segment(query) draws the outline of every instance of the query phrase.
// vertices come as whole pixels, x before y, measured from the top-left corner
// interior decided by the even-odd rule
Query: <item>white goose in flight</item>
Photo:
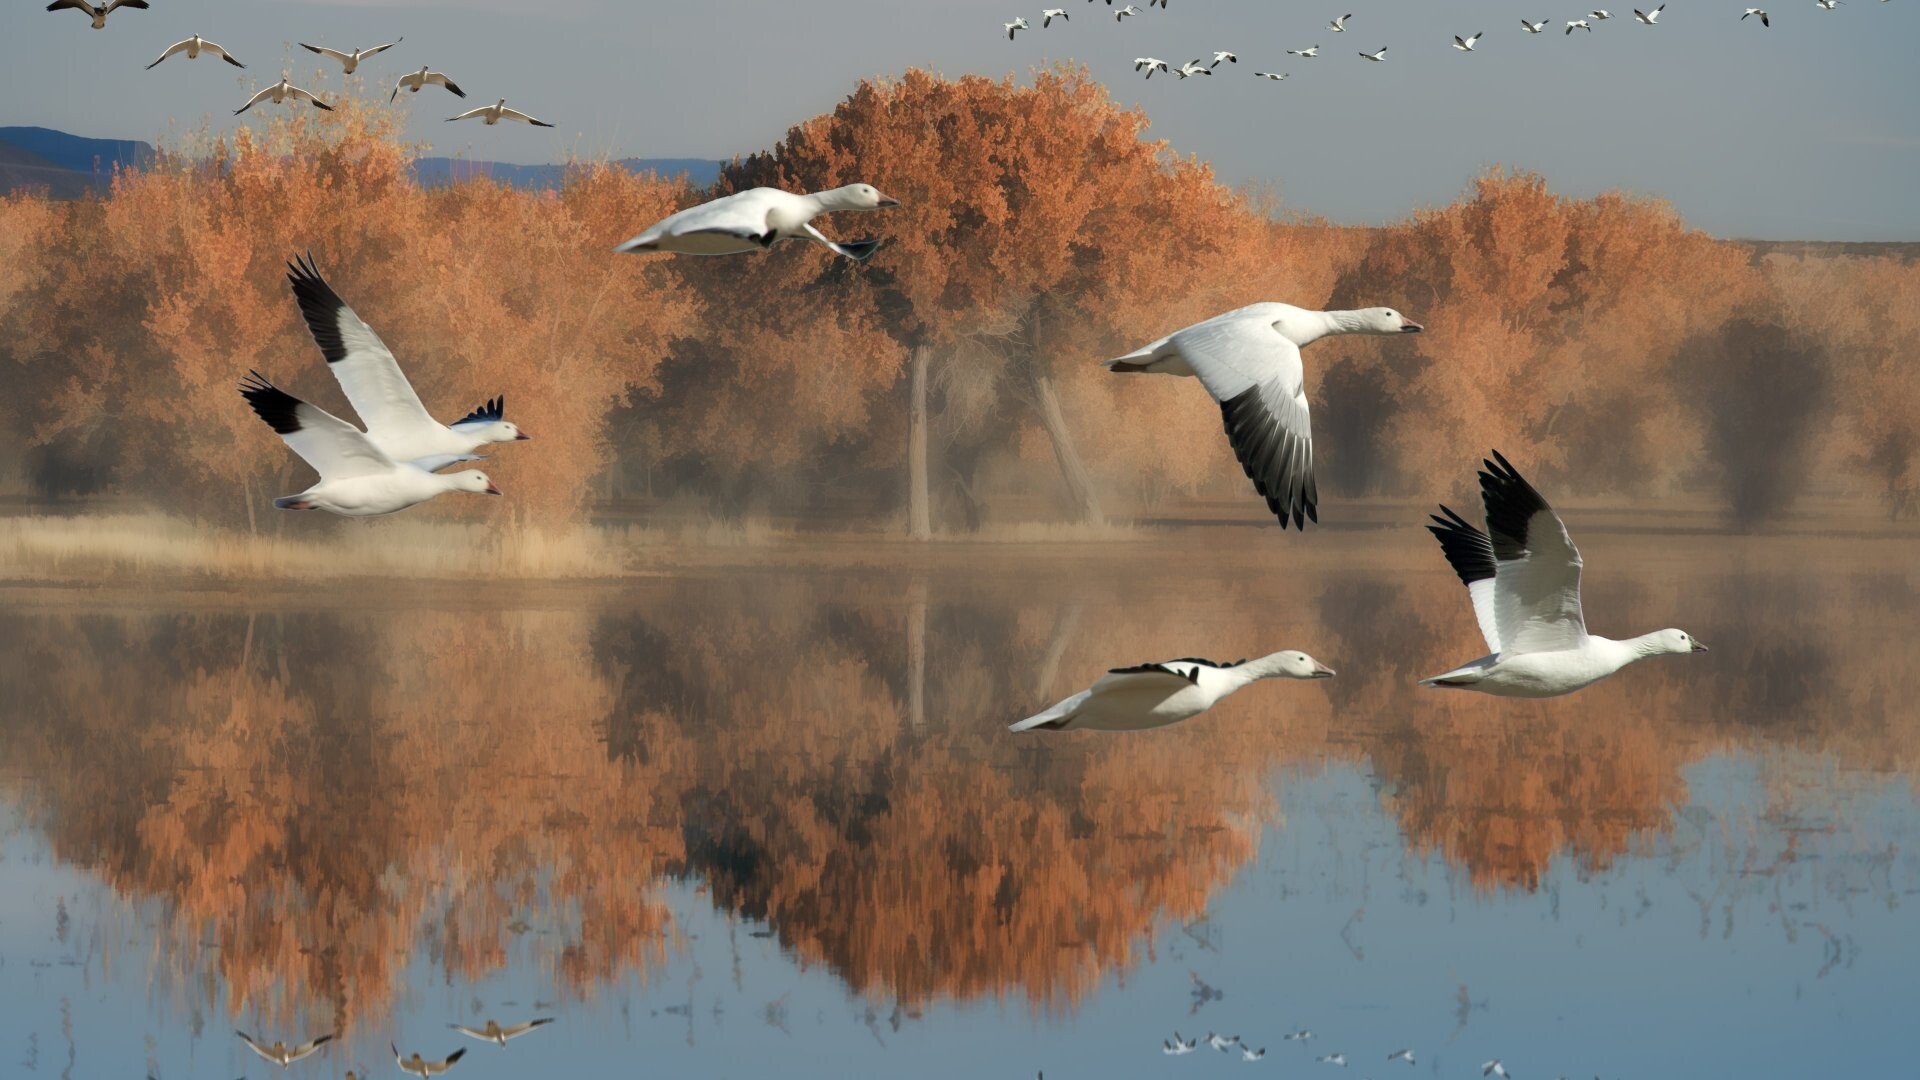
[[[1422,681],[1422,685],[1467,689],[1504,697],[1542,698],[1565,694],[1588,686],[1632,663],[1653,655],[1704,652],[1708,649],[1679,629],[1665,629],[1620,642],[1587,633],[1579,594],[1583,562],[1562,521],[1532,485],[1496,450],[1479,475],[1488,532],[1482,533],[1445,505],[1426,528],[1437,538],[1451,567],[1465,584],[1490,655]]]
[[[1666,6],[1662,4],[1648,12],[1644,12],[1639,9],[1634,9],[1634,14],[1637,20],[1643,24],[1651,26],[1657,25],[1657,21]]]
[[[1011,22],[1003,24],[1010,41],[1015,39],[1017,31],[1031,28],[1028,22],[1023,17],[1017,17]]]
[[[403,1072],[417,1075],[425,1079],[433,1075],[446,1072],[466,1053],[465,1048],[458,1049],[447,1057],[438,1061],[425,1060],[418,1052],[404,1058],[399,1052],[396,1045],[390,1043],[390,1049]]]
[[[1112,669],[1088,688],[1029,718],[1010,725],[1009,731],[1058,730],[1138,731],[1170,725],[1198,715],[1245,686],[1267,678],[1320,679],[1334,676],[1334,671],[1301,651],[1287,651],[1227,664],[1205,659],[1190,658]]]
[[[343,74],[353,74],[362,61],[389,49],[404,40],[403,37],[392,42],[365,49],[355,49],[348,53],[322,46],[317,46],[301,42],[300,46],[309,51],[335,60],[343,64]]]
[[[246,66],[236,59],[221,46],[196,34],[170,46],[154,61],[147,66],[148,71],[175,54],[184,52],[189,60],[196,59],[203,53],[219,57],[234,66],[243,68]]]
[[[1180,68],[1174,69],[1174,74],[1182,79],[1198,75],[1210,75],[1214,72],[1197,58],[1184,64]]]
[[[442,86],[457,97],[463,98],[467,95],[456,83],[443,73],[430,70],[428,66],[423,65],[420,71],[401,76],[390,98],[390,103],[397,99],[398,93],[404,89],[416,94],[427,85],[433,84]]]
[[[509,1026],[503,1027],[495,1020],[489,1019],[482,1028],[474,1028],[456,1024],[449,1024],[453,1029],[476,1040],[491,1042],[504,1048],[508,1041],[532,1031],[541,1026],[555,1022],[552,1017],[544,1017]]]
[[[885,195],[869,184],[858,183],[811,194],[796,194],[769,187],[754,188],[694,206],[667,217],[616,248],[616,252],[666,251],[683,254],[720,255],[765,250],[780,240],[808,239],[848,258],[862,262],[880,246],[877,240],[842,242],[831,240],[810,224],[819,214],[847,210],[872,210],[900,205],[897,200]]]
[[[1745,9],[1741,18],[1743,22],[1747,18],[1753,16],[1758,16],[1763,27],[1770,27],[1769,14],[1763,9],[1750,7]]]
[[[1569,20],[1566,24],[1565,35],[1569,35],[1576,29],[1586,30],[1590,33],[1592,29],[1591,25],[1588,20],[1584,19]]]
[[[1288,73],[1259,72],[1255,72],[1255,77],[1275,81],[1281,81],[1288,77]]]
[[[252,1051],[265,1060],[283,1068],[316,1053],[334,1037],[331,1033],[315,1037],[306,1043],[291,1047],[277,1040],[271,1044],[262,1044],[244,1032],[236,1031],[236,1035],[243,1040]]]
[[[1149,81],[1156,69],[1167,73],[1171,70],[1166,62],[1157,58],[1149,57],[1137,57],[1134,64],[1134,68],[1136,72],[1144,68],[1147,72],[1146,77]]]
[[[1256,489],[1282,524],[1304,529],[1305,520],[1317,521],[1317,487],[1314,476],[1312,438],[1301,348],[1331,334],[1391,335],[1418,332],[1424,328],[1390,308],[1380,307],[1346,311],[1313,311],[1282,303],[1258,303],[1198,323],[1106,363],[1107,369],[1120,373],[1144,372],[1196,377],[1221,406],[1228,440]]]
[[[1302,50],[1286,50],[1288,54],[1298,56],[1304,58],[1314,58],[1318,56],[1320,46],[1316,44],[1315,46]]]
[[[1343,24],[1354,16],[1350,12],[1330,21],[1329,28],[1334,32],[1344,32],[1346,28]]]
[[[47,5],[46,11],[51,12],[69,8],[81,11],[91,18],[91,27],[96,30],[105,28],[107,17],[111,12],[122,7],[144,10],[149,8],[148,0],[109,0],[97,6],[84,0],[55,0]]]
[[[1522,21],[1523,28],[1530,34],[1541,34],[1549,24],[1550,20],[1541,20],[1537,22],[1533,22],[1523,18]]]
[[[1142,13],[1133,4],[1127,4],[1116,11],[1116,22],[1122,20],[1126,17],[1135,16]]]
[[[1467,52],[1473,51],[1476,43],[1483,36],[1483,32],[1478,32],[1472,36],[1463,38],[1456,34],[1454,38],[1453,47],[1460,51]]]
[[[496,125],[503,119],[524,123],[534,126],[551,128],[556,125],[538,119],[528,114],[512,109],[506,108],[506,99],[501,98],[492,106],[483,106],[447,119],[450,122],[477,117],[482,118],[487,127]]]
[[[485,445],[530,439],[513,422],[503,419],[503,398],[495,398],[451,425],[441,424],[429,414],[387,346],[322,277],[310,256],[288,263],[288,280],[308,330],[357,415],[367,427],[366,437],[386,458],[432,471],[460,461],[480,460],[472,452]]]
[[[240,108],[235,111],[234,115],[238,115],[248,110],[254,105],[264,100],[270,100],[277,105],[289,100],[310,102],[316,108],[330,112],[334,108],[309,91],[293,86],[285,75],[279,82],[264,88],[257,92]]]
[[[1070,17],[1066,9],[1050,8],[1042,11],[1042,29],[1049,28],[1052,20],[1056,18],[1070,21]]]
[[[1210,66],[1217,67],[1221,62],[1237,63],[1237,55],[1230,51],[1221,50],[1213,52],[1213,60]]]
[[[1364,59],[1375,62],[1384,62],[1385,54],[1389,49],[1383,45],[1377,52],[1373,53],[1360,52],[1359,55]]]
[[[311,404],[285,393],[256,371],[241,383],[241,393],[258,416],[320,475],[317,482],[301,493],[274,499],[276,509],[321,510],[347,517],[369,517],[394,513],[453,490],[494,495],[502,494],[484,473],[474,469],[451,474],[433,473],[410,463],[398,463],[383,453],[358,429]]]

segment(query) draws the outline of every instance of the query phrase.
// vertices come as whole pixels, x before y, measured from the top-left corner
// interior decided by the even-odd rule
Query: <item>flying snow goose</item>
[[[332,111],[333,107],[310,92],[292,85],[284,75],[282,80],[257,92],[240,108],[235,111],[234,115],[239,115],[263,100],[271,100],[274,104],[279,104],[289,99],[309,102],[316,108],[327,111]]]
[[[1407,1049],[1402,1049],[1390,1053],[1386,1059],[1390,1062],[1403,1060],[1411,1066],[1416,1065],[1415,1056],[1411,1050]]]
[[[1055,18],[1070,21],[1070,17],[1066,9],[1051,8],[1042,10],[1043,21],[1042,25],[1043,29],[1050,27],[1051,21]]]
[[[1542,20],[1538,22],[1531,22],[1523,17],[1522,24],[1528,33],[1533,34],[1541,34],[1549,24],[1550,20]]]
[[[1011,22],[1003,24],[1010,41],[1014,40],[1018,30],[1030,29],[1029,23],[1022,17],[1017,17]]]
[[[1648,12],[1644,12],[1639,9],[1634,9],[1634,15],[1639,22],[1646,25],[1657,25],[1657,20],[1666,5],[1662,4]]]
[[[1330,21],[1329,28],[1334,32],[1345,32],[1345,28],[1344,23],[1354,16],[1350,13],[1339,17]]]
[[[1569,36],[1576,29],[1581,29],[1591,32],[1592,28],[1588,20],[1584,19],[1568,20],[1564,33]]]
[[[463,90],[444,73],[431,71],[428,66],[423,65],[420,71],[401,76],[390,98],[390,103],[396,99],[402,88],[416,94],[428,84],[441,85],[456,96],[462,98],[466,96]]]
[[[1288,73],[1255,72],[1255,77],[1266,79],[1273,81],[1281,81],[1288,77]]]
[[[243,1040],[252,1051],[267,1061],[284,1068],[317,1052],[334,1037],[331,1033],[315,1037],[306,1043],[291,1047],[277,1040],[271,1044],[262,1044],[244,1032],[236,1031],[236,1035]]]
[[[311,404],[285,393],[257,372],[241,383],[241,393],[258,416],[319,474],[319,481],[301,493],[274,499],[275,508],[295,510],[324,510],[344,517],[369,517],[394,513],[452,490],[497,495],[501,493],[484,473],[474,469],[450,474],[433,473],[411,463],[397,463],[379,450],[360,430]]]
[[[1105,364],[1109,370],[1122,373],[1144,372],[1197,377],[1222,409],[1227,436],[1242,466],[1283,526],[1289,521],[1302,530],[1307,519],[1317,521],[1317,487],[1314,476],[1312,440],[1301,349],[1324,336],[1335,334],[1404,334],[1424,329],[1391,308],[1379,307],[1347,311],[1313,311],[1282,303],[1257,303],[1183,329]]]
[[[1422,685],[1467,689],[1505,697],[1545,698],[1577,691],[1640,659],[1659,654],[1705,652],[1707,648],[1679,629],[1664,629],[1619,642],[1586,632],[1580,594],[1582,559],[1557,513],[1497,450],[1479,474],[1487,531],[1482,533],[1445,505],[1427,527],[1439,542],[1447,561],[1466,586],[1490,655],[1422,681]]]
[[[111,0],[96,6],[84,0],[54,0],[47,6],[46,11],[51,12],[69,8],[81,11],[90,17],[92,29],[105,29],[107,17],[111,12],[122,7],[145,10],[149,8],[148,0]]]
[[[1460,51],[1471,52],[1479,39],[1483,36],[1483,32],[1478,32],[1472,36],[1463,38],[1456,34],[1454,38],[1453,47]]]
[[[1832,11],[1844,0],[1816,0],[1816,6],[1823,10]]]
[[[1171,70],[1166,62],[1157,58],[1149,57],[1136,57],[1134,64],[1134,69],[1137,73],[1144,68],[1147,72],[1146,77],[1149,81],[1156,69],[1167,73]]]
[[[552,1017],[544,1017],[506,1027],[502,1027],[496,1020],[489,1019],[483,1028],[472,1028],[457,1024],[449,1024],[453,1029],[476,1040],[492,1042],[504,1048],[508,1041],[554,1021]]]
[[[1347,1065],[1347,1061],[1346,1056],[1342,1053],[1338,1052],[1322,1056],[1317,1059],[1319,1062],[1344,1067]]]
[[[1364,59],[1376,62],[1383,62],[1385,58],[1385,54],[1387,47],[1383,46],[1377,52],[1373,53],[1360,52],[1359,55]]]
[[[530,115],[504,106],[507,99],[501,98],[492,106],[483,106],[447,119],[447,123],[480,116],[487,126],[495,126],[503,119],[511,120],[539,127],[554,127],[555,125],[538,119]]]
[[[1506,1080],[1510,1077],[1510,1074],[1499,1059],[1493,1059],[1483,1064],[1483,1076],[1496,1075]]]
[[[173,55],[184,52],[189,60],[196,59],[203,53],[219,57],[235,67],[246,67],[221,46],[196,34],[167,48],[160,57],[147,66],[148,71]]]
[[[1246,1062],[1256,1062],[1264,1058],[1266,1051],[1264,1047],[1258,1049],[1242,1046],[1242,1060]]]
[[[344,75],[354,73],[360,62],[393,47],[405,39],[402,37],[393,42],[364,49],[356,49],[350,52],[344,52],[326,47],[313,45],[302,42],[301,47],[309,51],[342,62]]]
[[[1216,67],[1222,62],[1237,63],[1237,55],[1230,51],[1214,51],[1212,64],[1209,66]]]
[[[1305,50],[1286,50],[1288,54],[1298,56],[1304,58],[1313,58],[1318,56],[1320,46],[1316,45]]]
[[[1056,730],[1138,731],[1170,725],[1198,715],[1245,686],[1267,678],[1319,679],[1333,676],[1334,671],[1301,651],[1283,651],[1256,659],[1225,664],[1209,660],[1190,658],[1112,669],[1088,688],[1029,718],[1010,725],[1009,731]]]
[[[1591,18],[1597,21],[1603,21],[1611,19],[1614,17],[1610,11],[1606,9],[1594,9],[1589,13]]]
[[[384,342],[327,283],[309,255],[288,264],[288,281],[311,335],[357,415],[366,426],[366,436],[386,457],[431,471],[459,461],[480,460],[472,452],[487,444],[530,439],[514,423],[503,418],[503,398],[495,398],[450,426],[439,423],[427,411]]]
[[[400,1054],[396,1045],[390,1043],[390,1049],[403,1072],[419,1075],[424,1080],[432,1075],[446,1072],[466,1053],[465,1048],[458,1049],[444,1059],[437,1061],[428,1061],[417,1052],[405,1057]]]
[[[664,251],[686,254],[721,255],[763,250],[784,239],[809,239],[857,262],[868,258],[879,245],[877,240],[842,242],[831,240],[811,225],[812,219],[823,213],[847,210],[872,210],[899,205],[898,201],[861,182],[816,193],[796,194],[764,186],[717,199],[674,213],[616,248],[617,252]]]
[[[1758,16],[1762,27],[1770,27],[1769,15],[1763,8],[1746,8],[1741,18],[1742,21],[1751,16]]]
[[[1142,13],[1130,3],[1116,11],[1116,22],[1130,16],[1135,16]]]
[[[1197,58],[1184,64],[1173,72],[1177,76],[1182,79],[1198,75],[1210,75],[1214,72]]]

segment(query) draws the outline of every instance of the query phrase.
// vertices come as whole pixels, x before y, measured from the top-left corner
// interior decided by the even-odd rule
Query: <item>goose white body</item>
[[[450,426],[431,417],[385,343],[325,281],[310,258],[289,263],[288,281],[311,335],[366,431],[366,437],[385,457],[430,471],[461,461],[479,460],[473,452],[488,444],[528,440],[516,424],[503,418],[504,398],[493,399]]]
[[[1314,477],[1311,427],[1301,348],[1330,334],[1397,334],[1418,332],[1423,328],[1388,307],[1345,311],[1317,311],[1271,302],[1249,305],[1183,329],[1105,364],[1116,373],[1153,373],[1198,378],[1222,409],[1228,438],[1250,479],[1280,522],[1302,529],[1306,520],[1317,520],[1317,485]]]
[[[1587,633],[1580,595],[1583,561],[1559,517],[1533,487],[1496,451],[1479,476],[1488,529],[1484,534],[1444,505],[1429,526],[1451,566],[1467,588],[1489,655],[1422,681],[1423,685],[1480,692],[1502,697],[1548,698],[1581,690],[1641,659],[1659,654],[1704,652],[1708,649],[1681,630],[1667,629],[1620,641]]]
[[[1303,653],[1290,651],[1230,664],[1190,658],[1112,669],[1089,688],[1055,704],[1047,710],[1009,726],[1011,731],[1063,730],[1139,731],[1170,725],[1203,713],[1231,694],[1262,679],[1279,677],[1310,679],[1331,677],[1335,672]]]
[[[810,223],[821,214],[842,210],[869,210],[899,205],[897,201],[866,184],[856,184],[817,193],[797,194],[766,187],[754,188],[684,209],[656,223],[615,249],[626,253],[656,251],[698,255],[726,255],[765,250],[781,240],[804,238],[855,260],[863,260],[879,246],[877,241],[838,242],[828,238]]]

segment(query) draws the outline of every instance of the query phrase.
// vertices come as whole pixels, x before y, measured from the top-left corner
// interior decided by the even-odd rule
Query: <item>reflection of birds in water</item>
[[[1320,1062],[1343,1067],[1347,1066],[1347,1060],[1344,1054],[1336,1052],[1331,1054],[1322,1056],[1317,1059]]]
[[[448,1025],[463,1034],[478,1040],[492,1042],[502,1047],[506,1045],[507,1041],[530,1032],[536,1028],[554,1022],[553,1017],[542,1017],[511,1026],[503,1027],[495,1020],[489,1019],[482,1028],[471,1028],[456,1023]]]
[[[1304,1041],[1313,1039],[1315,1037],[1313,1031],[1306,1029],[1287,1034],[1283,1037],[1285,1041]]]
[[[1264,1058],[1266,1052],[1264,1047],[1257,1049],[1242,1047],[1242,1055],[1243,1061],[1250,1062],[1258,1061]]]
[[[447,1071],[465,1055],[465,1048],[458,1049],[443,1059],[436,1061],[429,1061],[417,1052],[409,1056],[402,1056],[394,1043],[390,1043],[390,1049],[402,1071],[425,1078]]]
[[[262,1058],[283,1068],[314,1054],[334,1037],[331,1033],[318,1036],[306,1043],[291,1047],[278,1040],[269,1045],[260,1043],[245,1032],[236,1031],[236,1035],[243,1040],[252,1051]]]
[[[1239,1036],[1223,1036],[1209,1031],[1206,1040],[1211,1047],[1224,1053],[1239,1042]]]
[[[1253,683],[1268,678],[1317,679],[1331,677],[1335,671],[1302,652],[1288,650],[1256,659],[1224,663],[1194,657],[1111,669],[1090,688],[1061,701],[1045,711],[1009,726],[1011,731],[1052,730],[1143,730],[1173,724],[1200,714],[1224,698]]]
[[[1191,992],[1193,1004],[1190,1010],[1190,1015],[1195,1014],[1202,1007],[1212,1001],[1223,999],[1225,994],[1204,981],[1196,972],[1190,971],[1190,978],[1193,984]]]
[[[1387,1060],[1391,1062],[1399,1060],[1403,1060],[1410,1065],[1416,1065],[1415,1057],[1412,1051],[1407,1049],[1402,1049],[1389,1054]]]
[[[1508,1079],[1511,1075],[1500,1060],[1496,1058],[1483,1064],[1482,1071],[1483,1076],[1493,1075]]]
[[[1171,1041],[1163,1041],[1163,1054],[1174,1056],[1183,1055],[1195,1051],[1199,1044],[1199,1039],[1185,1040],[1176,1030]]]

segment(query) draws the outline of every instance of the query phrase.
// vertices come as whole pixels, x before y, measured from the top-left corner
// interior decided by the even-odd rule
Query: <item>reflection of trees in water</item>
[[[1276,764],[1346,758],[1374,769],[1411,848],[1440,853],[1482,887],[1535,887],[1555,856],[1593,870],[1673,829],[1687,765],[1718,749],[1794,744],[1858,767],[1916,772],[1918,682],[1900,642],[1914,596],[1906,578],[1801,584],[1791,575],[1720,575],[1677,587],[1658,569],[1600,585],[1592,601],[1616,633],[1681,621],[1713,645],[1711,657],[1651,661],[1573,698],[1535,704],[1417,690],[1411,680],[1475,653],[1476,631],[1459,584],[1439,571],[1382,582],[1377,574],[1270,575],[1215,590],[1206,577],[1124,574],[737,576],[650,585],[596,612],[4,617],[0,674],[21,703],[0,716],[0,750],[35,780],[28,808],[61,859],[90,867],[121,893],[166,904],[161,961],[183,987],[216,970],[236,1008],[349,1024],[384,1007],[410,956],[427,956],[451,978],[497,971],[519,940],[559,985],[579,994],[662,959],[672,924],[647,884],[670,876],[700,879],[716,906],[769,924],[786,948],[868,995],[907,1003],[1007,994],[1062,1008],[1134,963],[1160,921],[1201,917],[1213,893],[1250,859],[1274,807],[1265,782]],[[1117,663],[1188,653],[1239,655],[1292,644],[1310,649],[1344,672],[1330,684],[1255,686],[1196,722],[1138,737],[1006,738],[1003,725]]]

